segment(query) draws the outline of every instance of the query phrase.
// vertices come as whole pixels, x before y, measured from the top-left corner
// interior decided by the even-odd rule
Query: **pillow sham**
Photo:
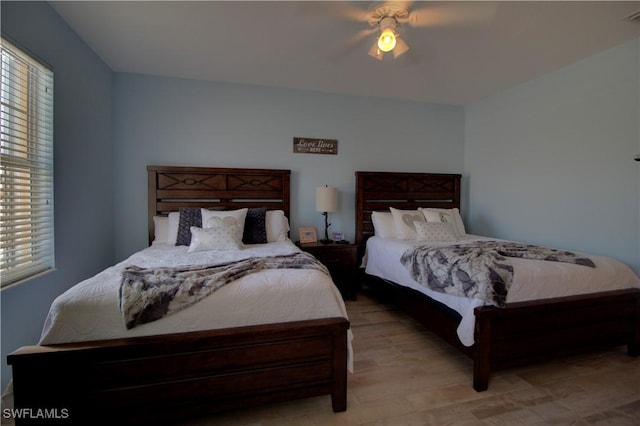
[[[418,210],[402,210],[390,207],[390,210],[393,218],[396,237],[400,239],[416,239],[417,237],[416,233],[415,222],[425,222],[424,215]]]
[[[202,227],[202,217],[200,208],[183,207],[179,209],[179,222],[175,245],[190,245],[191,239],[191,227]]]
[[[194,252],[214,250],[238,250],[242,248],[242,244],[239,237],[240,227],[236,224],[221,218],[212,218],[208,223],[213,225],[207,228],[191,227],[190,232],[192,233],[191,242],[187,252]]]
[[[179,212],[171,212],[168,217],[169,221],[167,243],[176,245],[175,244],[177,237],[180,216]]]
[[[449,223],[443,222],[424,222],[416,221],[414,223],[416,230],[417,241],[445,242],[456,241],[457,240],[452,227]]]
[[[425,218],[426,222],[443,222],[443,218],[444,217],[440,216],[445,214],[435,211],[422,208],[418,208],[423,214]]]
[[[238,237],[241,242],[244,228],[245,221],[248,209],[246,208],[235,210],[222,211],[218,210],[208,210],[203,208],[201,209],[202,219],[202,226],[206,228],[210,227],[209,220],[214,217],[221,218],[231,217],[231,218],[235,219],[236,223],[238,226],[237,233],[238,231]]]
[[[378,212],[374,211],[371,215],[373,225],[374,229],[374,235],[383,238],[393,238],[396,236],[395,231],[395,227],[393,217],[391,212]]]
[[[242,241],[245,244],[256,244],[267,243],[266,220],[266,208],[248,208],[245,220]]]
[[[287,218],[284,214],[284,210],[270,210],[266,212],[266,226],[267,242],[278,242],[287,240],[290,229],[289,223]]]
[[[154,237],[153,244],[158,243],[169,243],[169,218],[166,216],[153,216],[154,228]]]
[[[467,234],[458,208],[447,209],[431,208],[420,208],[427,222],[437,221],[449,223],[452,227],[455,233],[457,238],[459,238]],[[437,214],[438,220],[430,220],[430,218],[435,218]]]

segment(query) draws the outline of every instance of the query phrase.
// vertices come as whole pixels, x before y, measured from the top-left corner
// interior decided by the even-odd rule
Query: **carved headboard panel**
[[[149,243],[153,240],[154,232],[153,215],[166,215],[183,207],[197,207],[229,210],[250,207],[265,207],[269,210],[283,210],[286,216],[290,218],[290,170],[192,167],[148,166],[148,217]]]
[[[461,174],[414,173],[396,172],[371,172],[357,171],[356,176],[356,243],[363,248],[366,241],[374,232],[371,216],[372,211],[389,211],[389,207],[408,210],[420,207],[445,208],[460,208],[460,188]]]

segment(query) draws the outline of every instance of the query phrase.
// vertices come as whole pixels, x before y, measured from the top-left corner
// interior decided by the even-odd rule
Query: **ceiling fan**
[[[375,2],[369,7],[368,16],[368,21],[370,26],[379,30],[379,36],[369,50],[368,54],[374,58],[381,61],[385,53],[392,52],[394,59],[409,51],[409,47],[397,31],[401,21],[406,21],[409,16],[409,11],[407,7],[401,3],[397,2]]]
[[[409,18],[409,10],[403,3],[397,2],[373,2],[369,8],[367,18],[371,27],[377,29],[380,34],[369,50],[369,56],[381,61],[387,52],[391,52],[394,58],[396,58],[409,50],[409,46],[400,36],[397,30],[401,23]]]
[[[368,23],[369,28],[361,30],[350,39],[344,43],[345,51],[351,51],[356,45],[369,38],[372,33],[377,33],[368,52],[370,56],[382,62],[385,53],[389,53],[396,59],[411,49],[403,36],[406,31],[404,27],[425,27],[434,28],[466,26],[477,24],[484,24],[490,21],[496,12],[497,2],[453,1],[375,1],[364,10],[355,2],[337,2],[319,3],[326,8],[325,12],[329,10],[339,18],[354,22]]]

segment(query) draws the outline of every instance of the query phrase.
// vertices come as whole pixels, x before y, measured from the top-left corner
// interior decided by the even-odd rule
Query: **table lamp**
[[[319,240],[321,243],[326,244],[333,242],[328,238],[328,227],[331,225],[328,221],[328,213],[337,211],[337,206],[338,194],[336,188],[326,186],[316,188],[316,211],[322,212],[325,218],[325,230],[324,239]]]

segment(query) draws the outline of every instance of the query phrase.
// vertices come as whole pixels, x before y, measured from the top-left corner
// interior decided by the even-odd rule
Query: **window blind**
[[[53,176],[53,72],[3,38],[1,47],[0,128],[0,189],[1,193],[0,210],[0,282],[3,287],[47,270],[54,267]]]

